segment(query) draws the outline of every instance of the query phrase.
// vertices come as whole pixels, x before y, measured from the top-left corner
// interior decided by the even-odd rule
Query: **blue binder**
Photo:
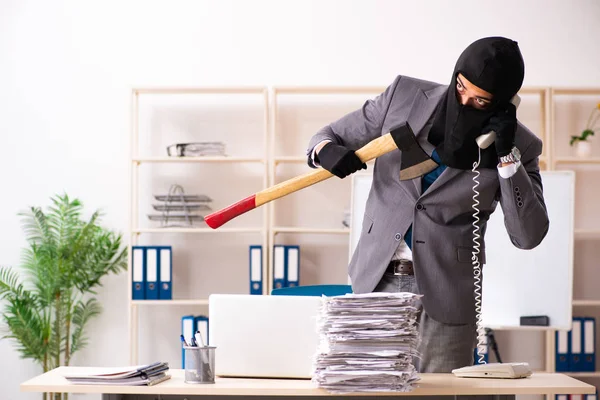
[[[489,349],[487,337],[486,336],[483,346],[482,351],[483,359],[483,363],[480,362],[480,357],[478,353],[478,347],[476,346],[474,350],[474,365],[477,365],[490,362],[489,361]]]
[[[158,248],[160,254],[158,258],[159,268],[160,273],[159,274],[160,283],[159,288],[159,299],[164,300],[172,300],[172,246],[162,246]]]
[[[249,264],[250,286],[250,294],[255,295],[262,295],[263,290],[262,277],[262,247],[259,245],[253,245],[249,247]]]
[[[555,366],[556,372],[570,372],[570,343],[571,331],[556,331],[555,336],[556,345],[555,348]]]
[[[581,371],[586,372],[596,372],[595,341],[596,336],[595,327],[595,318],[587,317],[582,318],[583,322],[583,330],[582,328],[583,336],[582,340],[583,346],[583,356],[582,367]],[[591,395],[588,395],[588,399]]]
[[[145,298],[148,300],[156,300],[159,298],[158,281],[158,252],[157,248],[153,247],[146,247],[145,252],[145,275],[146,279],[145,292]]]
[[[194,333],[198,331],[199,330],[205,345],[209,345],[209,321],[208,317],[204,316],[196,316],[194,319]],[[202,345],[199,342],[198,345]]]
[[[271,295],[307,296],[329,296],[327,297],[340,296],[352,293],[352,289],[350,285],[305,285],[307,286],[290,287],[278,289],[274,289],[271,291]]]
[[[145,247],[141,246],[132,246],[132,300],[145,300]]]
[[[286,287],[294,287],[299,286],[300,260],[300,253],[299,246],[295,245],[289,245],[285,246],[286,250],[285,260],[286,270]]]
[[[583,357],[583,333],[582,331],[583,319],[579,317],[574,317],[572,322],[571,337],[570,356],[569,371],[574,372],[578,372],[582,371]]]
[[[194,335],[195,320],[193,315],[182,316],[181,334],[185,337],[184,338],[188,345],[191,345],[191,339]],[[185,351],[182,346],[182,369],[185,369]]]
[[[274,245],[273,266],[273,288],[278,289],[285,287],[286,279],[286,250],[284,245]]]

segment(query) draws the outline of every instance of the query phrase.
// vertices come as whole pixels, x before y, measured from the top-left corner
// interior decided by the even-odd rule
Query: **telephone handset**
[[[476,142],[481,149],[485,149],[491,145],[495,141],[496,137],[496,132],[492,131],[482,135],[476,138]],[[521,101],[521,99],[517,93],[510,101],[517,109]]]

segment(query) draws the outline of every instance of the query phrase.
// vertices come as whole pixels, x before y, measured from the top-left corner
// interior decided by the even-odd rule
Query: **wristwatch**
[[[500,157],[500,162],[503,163],[512,163],[520,161],[521,157],[521,153],[520,152],[516,146],[513,146],[510,153],[508,155]]]

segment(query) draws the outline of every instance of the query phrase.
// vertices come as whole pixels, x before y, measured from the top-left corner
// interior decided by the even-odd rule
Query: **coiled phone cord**
[[[486,340],[486,335],[485,330],[482,325],[482,317],[481,313],[482,297],[481,288],[482,290],[482,269],[479,261],[480,245],[479,240],[480,236],[479,231],[480,229],[478,224],[480,220],[478,216],[479,212],[478,205],[479,205],[477,188],[479,184],[478,178],[480,173],[477,169],[481,160],[481,148],[478,147],[478,161],[473,164],[473,170],[474,175],[473,180],[474,184],[473,189],[473,207],[474,211],[473,216],[473,248],[472,257],[474,281],[475,291],[474,289],[475,299],[476,322],[477,332],[477,354],[479,364],[485,364],[484,355]]]

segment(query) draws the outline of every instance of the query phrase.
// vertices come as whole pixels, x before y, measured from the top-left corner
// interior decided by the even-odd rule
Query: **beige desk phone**
[[[496,133],[493,131],[490,132],[482,135],[476,138],[476,141],[478,145],[481,149],[484,149],[490,146],[495,141],[496,137]],[[517,109],[519,106],[521,100],[517,93],[511,100],[511,102]]]
[[[486,363],[455,369],[452,371],[455,376],[467,378],[500,378],[509,379],[524,378],[530,376],[532,372],[528,363]],[[474,292],[476,301],[475,303],[477,318],[477,328],[478,348],[485,347],[485,336],[483,327],[481,321],[481,267],[478,258],[474,258],[474,272],[475,288]],[[480,236],[478,224],[479,220],[478,216],[479,212],[477,198],[479,193],[475,190],[479,183],[477,179],[479,173],[477,169],[479,161],[473,167],[474,176],[473,180],[475,184],[473,187],[474,194],[473,198],[474,220],[473,240],[474,244],[473,250],[474,255],[478,254],[480,245],[479,241]],[[476,138],[476,142],[482,150],[488,147],[496,140],[496,132],[492,131]],[[520,103],[520,97],[516,95],[511,100],[511,102],[517,109]],[[482,356],[480,355],[480,362],[483,362]]]

